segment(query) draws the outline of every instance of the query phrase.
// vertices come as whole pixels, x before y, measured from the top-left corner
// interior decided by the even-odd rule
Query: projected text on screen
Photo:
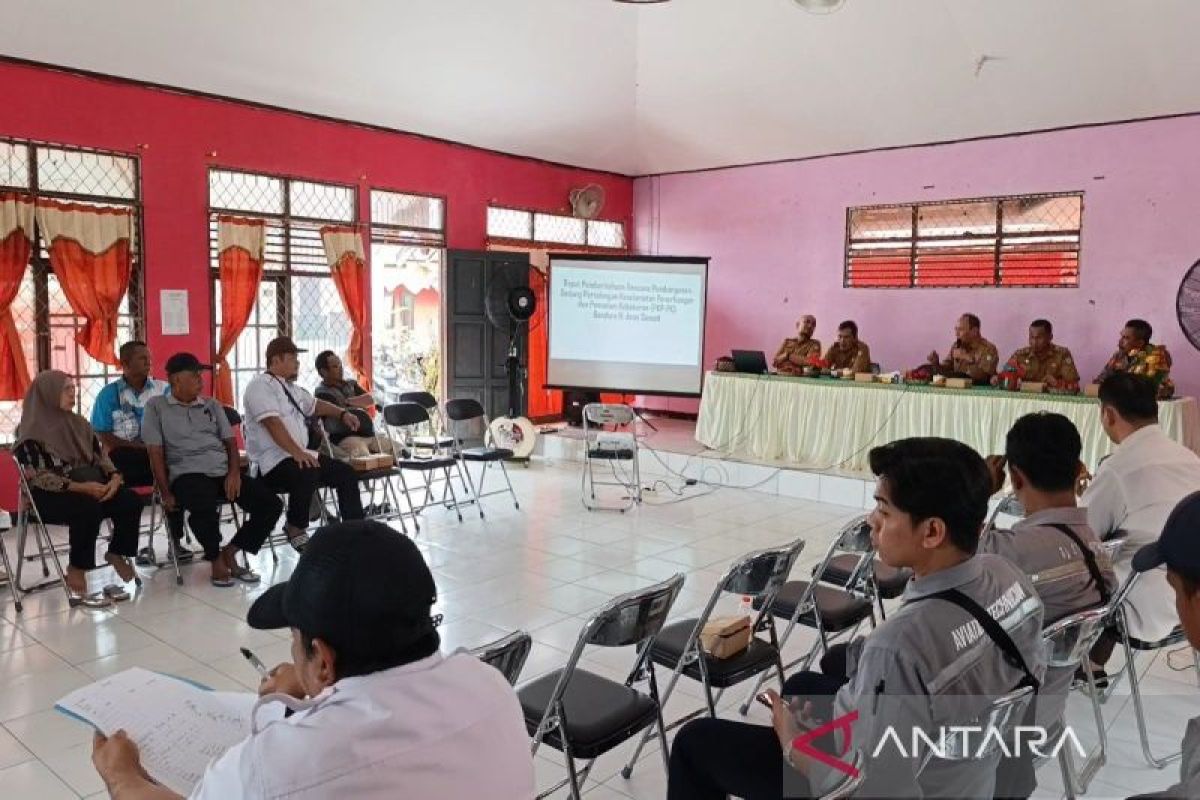
[[[555,331],[554,355],[559,358],[594,361],[617,360],[635,363],[687,365],[697,363],[695,334],[702,301],[703,279],[700,275],[596,270],[559,266],[553,283],[555,312],[577,324],[563,326]],[[621,323],[621,335],[597,342],[594,326],[583,324],[587,321]]]

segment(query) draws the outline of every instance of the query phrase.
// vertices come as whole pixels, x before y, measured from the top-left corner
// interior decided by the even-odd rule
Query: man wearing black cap
[[[1173,590],[1178,618],[1191,646],[1200,650],[1200,491],[1184,498],[1171,513],[1158,540],[1141,547],[1130,563],[1136,573],[1159,571],[1165,566],[1166,578]],[[1200,798],[1200,716],[1188,722],[1182,744],[1182,759],[1180,769],[1180,782],[1163,791],[1136,796],[1140,798]]]
[[[238,550],[256,554],[282,513],[282,502],[261,482],[242,475],[234,433],[221,405],[212,398],[201,397],[201,371],[212,369],[190,353],[177,353],[167,360],[166,370],[170,384],[169,394],[151,399],[146,405],[142,428],[156,485],[167,512],[187,511],[189,523],[212,566],[211,582],[217,586],[233,586],[236,580],[257,584],[260,576],[235,561]],[[247,513],[243,523],[229,544],[220,548],[219,507],[224,501],[235,503]]]
[[[274,586],[257,599],[247,615],[250,626],[261,629],[291,628],[293,663],[278,665],[261,683],[250,736],[213,761],[190,797],[210,800],[233,798],[342,798],[364,800],[389,798],[521,800],[534,797],[533,767],[522,713],[514,692],[500,672],[462,651],[443,658],[431,610],[436,594],[433,578],[414,543],[379,522],[362,521],[329,525],[328,534],[315,537],[287,582]],[[93,761],[114,799],[175,797],[149,782],[141,771],[136,745],[121,731],[110,737],[95,736]],[[294,712],[284,719],[268,722],[260,707],[282,701]]]
[[[288,493],[286,532],[293,547],[302,552],[308,541],[306,533],[311,502],[319,486],[332,487],[337,491],[341,517],[346,520],[356,520],[364,517],[357,475],[350,466],[310,449],[311,424],[315,417],[337,418],[351,431],[358,431],[359,419],[346,410],[315,397],[294,383],[299,373],[298,353],[303,352],[289,337],[277,337],[266,348],[267,371],[254,377],[247,385],[243,399],[245,414],[246,449],[253,468],[273,490]]]

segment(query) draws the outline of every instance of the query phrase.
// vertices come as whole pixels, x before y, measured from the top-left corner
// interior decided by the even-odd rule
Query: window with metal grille
[[[99,207],[128,207],[133,213],[132,269],[129,288],[120,308],[117,343],[143,337],[140,179],[138,158],[126,155],[34,141],[0,138],[0,191],[26,194],[34,198],[50,198]],[[74,339],[84,320],[73,313],[51,268],[47,245],[35,223],[36,240],[31,260],[11,310],[31,376],[44,369],[59,369],[73,376],[77,384],[77,411],[89,418],[94,401],[101,388],[120,374],[119,368],[96,362]],[[20,417],[20,401],[0,402],[0,439],[10,440]]]
[[[209,173],[210,263],[213,283],[214,353],[220,340],[222,324],[218,264],[218,214],[228,214],[265,220],[264,272],[255,308],[229,356],[235,401],[239,406],[245,386],[254,375],[265,370],[265,347],[273,337],[289,335],[308,352],[301,355],[298,383],[311,389],[319,380],[314,363],[317,353],[329,349],[343,356],[353,331],[329,271],[319,229],[330,224],[356,224],[357,216],[355,187],[213,168]]]
[[[514,243],[543,245],[550,249],[565,245],[567,249],[577,248],[622,250],[626,248],[625,228],[622,222],[599,220],[591,220],[508,207],[489,206],[487,218],[487,234],[490,241],[501,243],[506,241]]]
[[[923,288],[977,286],[1066,288],[1078,286],[1083,193],[1030,195],[856,208],[848,208],[844,285],[853,288]]]
[[[441,276],[445,250],[445,202],[444,198],[372,189],[371,194],[371,246],[372,346],[374,393],[382,402],[395,402],[401,392],[425,390],[440,398],[440,357],[442,349],[442,315]]]

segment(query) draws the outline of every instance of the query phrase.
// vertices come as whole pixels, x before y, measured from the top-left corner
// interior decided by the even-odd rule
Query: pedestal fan
[[[536,441],[536,430],[528,418],[519,415],[525,391],[527,368],[520,363],[518,342],[522,328],[527,334],[537,326],[530,323],[536,309],[536,296],[529,284],[533,267],[525,263],[507,262],[496,266],[490,275],[488,290],[485,299],[485,314],[497,332],[507,336],[509,343],[505,365],[508,393],[507,415],[492,420],[490,428],[495,446],[512,450],[516,459],[526,459],[532,454]]]
[[[1193,346],[1200,350],[1200,261],[1196,261],[1186,272],[1178,291],[1176,302],[1177,319],[1184,334]]]

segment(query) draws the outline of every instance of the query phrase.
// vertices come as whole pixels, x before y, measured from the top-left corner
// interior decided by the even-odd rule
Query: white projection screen
[[[601,390],[628,393],[685,396],[700,396],[702,382],[708,258],[551,254],[549,272],[548,388]]]

